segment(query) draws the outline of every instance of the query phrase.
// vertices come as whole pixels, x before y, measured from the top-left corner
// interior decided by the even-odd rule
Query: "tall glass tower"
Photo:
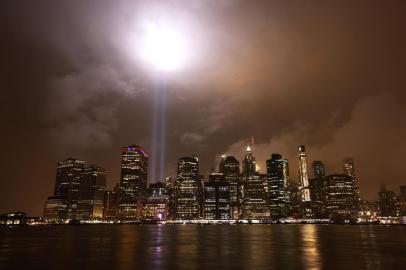
[[[183,157],[178,160],[177,176],[176,199],[176,218],[182,220],[191,220],[200,218],[200,208],[201,208],[199,196],[199,187],[200,183],[199,168],[199,162],[197,157]]]
[[[304,145],[300,145],[298,149],[299,151],[298,155],[299,159],[299,185],[300,197],[302,205],[303,215],[304,219],[312,216],[311,205],[311,200],[310,193],[308,176],[307,161],[305,147]]]
[[[256,172],[256,163],[255,158],[252,153],[252,151],[250,146],[247,146],[246,151],[246,153],[243,162],[243,176],[245,179],[245,180],[252,177]]]
[[[240,215],[241,211],[242,197],[242,193],[240,177],[240,163],[234,156],[229,156],[224,159],[224,162],[220,164],[220,171],[222,171],[224,175],[225,180],[229,185],[230,204],[231,214],[231,219],[238,219]]]
[[[281,154],[272,154],[271,159],[266,160],[267,173],[268,187],[271,216],[273,219],[277,219],[281,218],[288,217],[290,213],[290,204],[289,177],[289,173],[288,160],[282,158]]]
[[[121,174],[120,183],[120,201],[119,205],[120,211],[120,219],[139,220],[141,213],[140,199],[144,197],[146,192],[147,186],[148,160],[148,156],[145,150],[140,145],[130,145],[130,146],[122,148]]]
[[[355,206],[358,208],[360,200],[360,194],[359,190],[358,181],[355,170],[354,162],[353,159],[349,158],[348,158],[343,161],[343,169],[345,174],[351,177],[353,182],[354,190],[355,201],[357,205]]]

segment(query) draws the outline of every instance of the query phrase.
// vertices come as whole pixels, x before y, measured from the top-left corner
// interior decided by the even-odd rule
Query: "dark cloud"
[[[105,167],[109,170],[109,187],[113,186],[119,178],[120,146],[139,142],[149,150],[153,97],[152,93],[156,86],[156,76],[137,54],[142,34],[142,25],[145,21],[157,20],[174,25],[185,33],[193,48],[189,61],[181,71],[166,74],[167,96],[167,173],[174,174],[178,156],[197,154],[201,158],[202,173],[207,173],[221,154],[226,152],[241,156],[250,137],[256,137],[255,154],[263,171],[265,161],[272,152],[279,152],[290,159],[292,178],[296,177],[296,149],[299,144],[307,144],[310,160],[319,159],[325,161],[329,173],[341,171],[341,159],[349,156],[355,158],[363,197],[374,198],[381,181],[394,189],[405,181],[404,156],[406,128],[404,124],[406,100],[405,88],[406,52],[405,24],[406,4],[402,1],[359,1],[355,2],[331,1],[205,1],[189,1],[63,1],[5,1],[0,12],[1,41],[0,46],[1,127],[1,154],[0,211],[24,210],[37,215],[41,214],[43,200],[52,192],[56,162],[70,156],[78,157]]]

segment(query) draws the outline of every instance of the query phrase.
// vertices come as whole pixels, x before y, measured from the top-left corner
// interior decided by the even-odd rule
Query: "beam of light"
[[[162,90],[160,96],[160,160],[159,175],[159,179],[160,181],[164,181],[165,175],[165,166],[166,144],[166,97],[167,91],[165,83],[165,77],[164,79],[163,76],[160,79],[160,89]]]
[[[142,54],[145,60],[149,62],[159,70],[171,70],[179,68],[185,63],[187,56],[187,48],[186,41],[178,31],[167,26],[159,24],[151,24],[145,28],[145,36],[142,50]]]
[[[152,130],[151,159],[150,178],[152,182],[160,181],[164,181],[165,176],[166,140],[166,106],[167,92],[165,80],[165,74],[158,72],[153,91],[153,103],[154,101],[153,109]]]
[[[158,143],[159,121],[159,101],[158,103],[159,97],[159,83],[153,90],[153,112],[152,127],[152,131],[151,156],[150,154],[151,160],[151,166],[150,173],[151,171],[150,178],[153,183],[154,182],[156,181],[157,161]]]
[[[157,70],[157,74],[156,85],[154,89],[154,107],[152,129],[152,136],[151,175],[150,179],[154,182],[159,181],[164,181],[165,175],[166,139],[166,95],[165,72],[179,68],[184,65],[187,58],[188,48],[186,41],[180,33],[175,28],[171,28],[167,25],[154,23],[148,25],[144,28],[145,32],[144,41],[141,48],[141,54],[144,59],[152,64]],[[158,158],[158,150],[159,152],[159,161]]]

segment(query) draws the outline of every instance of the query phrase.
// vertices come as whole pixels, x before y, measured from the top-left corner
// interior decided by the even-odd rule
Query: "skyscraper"
[[[256,163],[255,158],[252,153],[251,147],[247,145],[246,152],[243,162],[243,173],[244,181],[253,176],[256,172]]]
[[[250,220],[260,220],[267,221],[270,217],[270,210],[268,201],[267,186],[267,175],[259,174],[255,174],[247,179],[244,185],[244,193],[242,209],[242,218]]]
[[[209,182],[204,184],[204,219],[230,220],[230,204],[229,183],[225,181],[223,173],[211,173],[209,176]]]
[[[307,218],[312,216],[311,207],[311,199],[310,194],[308,177],[307,162],[306,157],[305,146],[300,144],[299,149],[299,188],[300,194],[303,213],[303,218]]]
[[[141,215],[142,199],[146,196],[147,183],[148,161],[148,156],[145,150],[140,145],[132,145],[122,148],[121,173],[120,182],[119,215],[121,219],[134,220],[139,220]]]
[[[352,178],[353,183],[355,191],[356,201],[356,207],[359,207],[360,199],[360,194],[359,189],[357,176],[356,175],[354,163],[352,159],[350,158],[348,158],[343,161],[343,167],[344,173]]]
[[[103,168],[93,165],[86,165],[83,160],[69,158],[58,163],[55,184],[54,195],[47,198],[44,213],[44,217],[49,220],[56,220],[61,221],[69,219],[101,219],[103,215],[104,194],[106,187],[106,172]]]
[[[176,218],[180,220],[188,220],[199,219],[201,210],[199,190],[200,183],[199,168],[199,162],[197,157],[183,157],[178,160],[177,176],[176,199]]]
[[[271,214],[271,218],[276,219],[288,217],[290,214],[290,205],[289,176],[289,172],[288,161],[282,158],[281,154],[272,154],[271,159],[266,161],[267,170],[268,188],[270,208]]]
[[[324,179],[326,176],[325,170],[325,166],[323,162],[321,161],[313,161],[312,166],[313,178],[318,179]]]
[[[226,155],[222,155],[220,160],[219,167],[219,171],[220,173],[224,173],[224,168],[226,157]]]
[[[238,219],[242,210],[240,209],[242,202],[242,184],[240,180],[240,163],[236,158],[232,156],[225,157],[222,168],[225,180],[229,185],[230,201],[231,215],[231,219]]]
[[[379,197],[379,205],[380,215],[386,217],[395,217],[400,215],[401,209],[400,204],[397,197],[396,196],[394,191],[388,190],[387,190],[385,186],[382,186],[380,192],[378,193]]]
[[[326,204],[328,213],[330,216],[330,218],[337,219],[349,219],[353,215],[355,216],[357,210],[356,203],[356,192],[353,180],[349,175],[345,174],[335,174],[329,175],[326,179]]]
[[[62,220],[67,219],[77,219],[77,212],[79,192],[80,183],[85,165],[84,161],[72,158],[69,158],[58,163],[55,182],[54,196],[48,197],[45,208],[44,217],[50,219],[58,219]]]
[[[106,190],[107,172],[106,170],[98,166],[92,165],[87,165],[84,169],[82,174],[82,178],[80,182],[78,201],[78,213],[79,219],[103,219],[103,207],[105,192]]]
[[[118,212],[119,206],[118,208],[120,188],[118,183],[113,190],[114,191],[106,191],[105,193],[104,200],[103,215],[103,219],[112,221],[117,220],[118,216]]]
[[[312,166],[313,178],[309,178],[309,184],[311,201],[313,214],[317,218],[323,218],[326,212],[325,205],[325,190],[326,180],[325,167],[322,161],[313,161]]]

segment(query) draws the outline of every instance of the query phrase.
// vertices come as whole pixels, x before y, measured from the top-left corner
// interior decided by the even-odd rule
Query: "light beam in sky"
[[[173,70],[181,67],[185,63],[187,56],[187,45],[186,41],[179,31],[164,25],[158,24],[149,24],[145,30],[145,37],[142,49],[142,55],[146,61],[150,62],[153,65],[159,70]]]

